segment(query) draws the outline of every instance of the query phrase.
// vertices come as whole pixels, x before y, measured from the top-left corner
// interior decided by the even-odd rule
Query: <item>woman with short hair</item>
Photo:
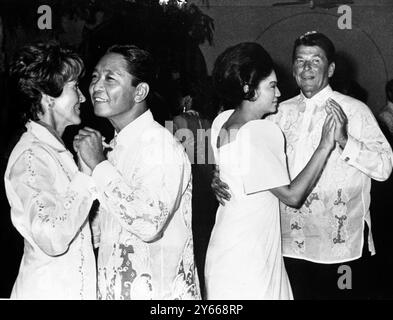
[[[90,176],[79,172],[72,155],[66,148],[61,137],[67,126],[81,124],[80,105],[86,100],[77,85],[84,69],[84,64],[78,55],[51,42],[27,46],[21,49],[10,67],[11,75],[15,80],[25,103],[14,107],[19,107],[26,124],[27,130],[21,137],[10,155],[5,175],[5,184],[7,197],[11,207],[12,223],[24,239],[24,251],[18,275],[11,294],[12,299],[96,299],[96,272],[88,216],[94,197],[95,189]]]

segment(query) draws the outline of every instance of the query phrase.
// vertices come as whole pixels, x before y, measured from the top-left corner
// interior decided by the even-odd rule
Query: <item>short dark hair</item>
[[[390,80],[386,83],[385,89],[386,93],[386,95],[387,99],[391,102],[393,102],[393,79],[392,79]]]
[[[325,35],[321,33],[317,32],[308,32],[296,39],[294,44],[292,56],[292,61],[296,60],[296,50],[300,45],[307,46],[318,46],[324,51],[327,58],[329,64],[335,61],[335,48],[333,42]]]
[[[29,45],[22,48],[15,57],[10,66],[10,74],[12,78],[16,83],[18,90],[22,93],[24,102],[20,105],[22,116],[24,121],[33,120],[39,120],[38,115],[43,112],[41,102],[42,94],[46,94],[52,97],[56,98],[60,96],[66,83],[77,80],[84,75],[84,64],[81,58],[73,51],[60,47],[58,42],[50,41],[45,43],[41,42],[33,45]]]
[[[273,61],[265,49],[259,44],[251,42],[246,42],[229,47],[222,53],[218,57],[215,62],[212,74],[214,88],[218,96],[220,102],[225,109],[234,108],[238,107],[243,100],[247,100],[252,101],[255,97],[255,93],[260,82],[269,76],[274,69]],[[244,85],[248,85],[249,91],[245,94],[244,89]]]
[[[118,44],[110,47],[106,52],[106,54],[110,53],[114,53],[122,55],[125,60],[127,64],[127,70],[133,77],[132,85],[135,86],[142,82],[146,82],[151,86],[154,84],[156,77],[157,72],[155,62],[152,56],[149,52],[138,47],[134,45],[118,45]]]

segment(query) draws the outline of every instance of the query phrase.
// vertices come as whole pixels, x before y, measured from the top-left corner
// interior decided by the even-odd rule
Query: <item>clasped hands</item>
[[[335,126],[334,139],[340,146],[343,150],[345,147],[348,139],[348,135],[347,130],[348,120],[340,105],[333,99],[329,98],[326,102],[325,109],[328,117],[332,115],[335,122]],[[220,180],[219,173],[219,168],[216,164],[213,174],[213,178],[211,183],[211,187],[218,201],[221,205],[225,205],[224,201],[229,201],[231,197],[229,190],[229,186],[224,182]]]
[[[335,122],[335,132],[334,136],[335,140],[340,146],[343,150],[345,148],[348,138],[347,130],[348,120],[340,105],[334,100],[331,98],[329,98],[326,103],[326,105],[325,109],[328,115],[332,114]]]
[[[73,143],[73,147],[78,157],[78,165],[81,171],[85,173],[90,174],[98,164],[105,160],[106,160],[103,149],[103,138],[100,132],[88,127],[79,130],[78,134],[74,138]]]

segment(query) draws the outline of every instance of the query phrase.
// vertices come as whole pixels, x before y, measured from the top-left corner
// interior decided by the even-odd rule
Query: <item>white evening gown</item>
[[[216,149],[217,136],[222,126],[232,114],[233,110],[229,110],[220,114],[214,121],[212,127],[212,145],[216,162],[220,169],[220,178],[230,186],[231,198],[225,205],[218,208],[215,225],[213,229],[208,248],[205,269],[207,298],[228,300],[237,299],[293,299],[290,283],[285,269],[281,251],[279,200],[268,190],[277,187],[290,184],[284,150],[284,141],[282,132],[275,124],[267,120],[256,120],[248,122],[239,130],[235,139],[231,142]]]

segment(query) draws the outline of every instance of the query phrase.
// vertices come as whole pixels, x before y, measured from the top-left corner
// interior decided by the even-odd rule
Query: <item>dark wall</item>
[[[311,9],[306,5],[282,7],[271,7],[272,3],[286,1],[272,0],[254,0],[228,1],[210,0],[210,7],[202,9],[215,20],[214,46],[203,45],[202,49],[210,72],[215,59],[219,53],[229,46],[244,41],[255,41],[260,43],[267,49],[279,66],[282,71],[279,83],[283,97],[291,96],[294,85],[291,78],[291,53],[294,40],[306,31],[317,30],[325,33],[334,41],[337,51],[344,53],[351,68],[351,75],[368,93],[368,102],[371,109],[376,113],[385,103],[384,85],[387,79],[393,78],[393,1],[385,0],[357,0],[352,7],[352,30],[340,30],[337,23],[339,15],[336,8],[330,9]],[[337,69],[337,73],[344,73]]]

